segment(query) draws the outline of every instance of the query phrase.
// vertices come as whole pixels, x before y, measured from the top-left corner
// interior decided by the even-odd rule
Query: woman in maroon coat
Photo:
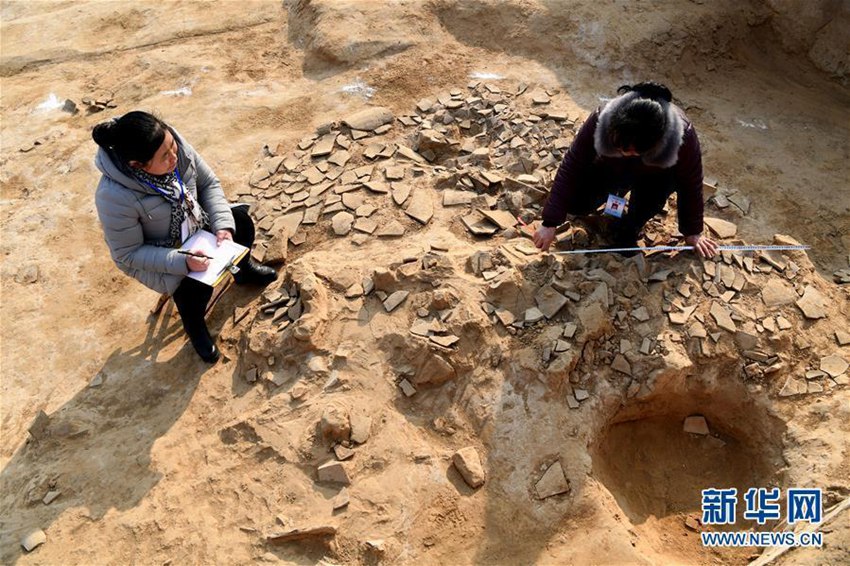
[[[534,235],[534,241],[538,248],[546,250],[554,240],[556,227],[565,221],[567,214],[578,215],[592,214],[613,195],[620,198],[631,192],[627,212],[613,223],[611,236],[615,247],[635,247],[641,230],[648,220],[663,210],[668,197],[676,191],[678,202],[678,226],[688,244],[693,246],[702,257],[713,257],[717,252],[717,243],[703,235],[703,211],[701,151],[696,131],[681,109],[673,104],[670,89],[657,83],[647,82],[618,88],[620,95],[592,113],[584,123],[559,167],[548,201],[543,211],[543,222]]]

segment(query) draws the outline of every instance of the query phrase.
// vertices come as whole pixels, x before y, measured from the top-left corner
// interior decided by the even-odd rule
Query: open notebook
[[[249,252],[248,248],[230,240],[223,240],[220,246],[216,246],[216,235],[201,229],[181,245],[181,250],[199,250],[211,257],[210,264],[207,270],[202,272],[190,272],[187,276],[214,287],[220,283],[228,272],[228,267],[236,264]]]

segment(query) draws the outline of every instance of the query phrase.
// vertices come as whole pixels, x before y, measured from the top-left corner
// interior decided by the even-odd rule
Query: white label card
[[[620,218],[624,213],[627,203],[626,199],[613,194],[609,194],[604,211],[604,214],[615,217]]]

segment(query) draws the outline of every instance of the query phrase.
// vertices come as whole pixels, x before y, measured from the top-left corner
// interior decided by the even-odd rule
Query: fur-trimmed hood
[[[687,125],[687,121],[682,111],[676,106],[663,100],[657,100],[664,110],[667,116],[667,127],[661,139],[652,149],[641,155],[641,159],[645,165],[663,168],[668,168],[673,166],[677,163],[679,150],[682,144],[683,136]],[[616,111],[625,104],[640,96],[635,92],[628,92],[611,100],[600,110],[596,129],[594,133],[594,147],[598,155],[608,157],[618,158],[622,156],[619,150],[611,143],[610,130],[611,120]]]

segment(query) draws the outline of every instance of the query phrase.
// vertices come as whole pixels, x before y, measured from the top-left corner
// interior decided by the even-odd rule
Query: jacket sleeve
[[[213,234],[219,230],[227,229],[235,233],[235,222],[230,207],[219,180],[215,174],[197,152],[190,148],[196,168],[198,199],[200,205],[209,216],[212,230]]]
[[[111,181],[102,180],[96,194],[96,208],[104,233],[105,239],[113,260],[118,264],[134,270],[182,275],[188,274],[188,267],[184,257],[174,249],[144,244],[144,237],[138,210],[134,206],[134,201],[129,189],[115,185]]]
[[[549,227],[554,227],[563,223],[568,212],[575,209],[575,202],[579,196],[579,180],[591,166],[596,156],[596,151],[594,145],[594,136],[598,120],[599,110],[597,108],[585,121],[564,157],[559,167],[547,202],[542,213],[543,225]]]
[[[679,231],[685,236],[689,236],[701,234],[703,230],[704,203],[703,198],[703,175],[699,140],[693,125],[689,124],[685,131],[676,166],[676,178]]]

